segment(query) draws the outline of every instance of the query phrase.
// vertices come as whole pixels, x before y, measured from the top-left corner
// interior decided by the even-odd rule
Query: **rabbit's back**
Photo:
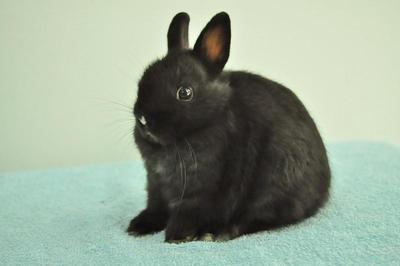
[[[302,103],[292,91],[275,82],[257,75],[245,72],[227,72],[232,90],[232,101],[231,108],[235,112],[238,123],[246,126],[240,126],[251,132],[247,136],[247,145],[252,146],[256,152],[254,167],[249,183],[249,200],[245,203],[246,214],[256,220],[260,210],[271,209],[264,212],[270,214],[276,212],[277,224],[291,223],[312,215],[327,200],[330,181],[330,172],[328,160],[322,140],[313,120]],[[284,213],[279,213],[279,210],[284,210]]]

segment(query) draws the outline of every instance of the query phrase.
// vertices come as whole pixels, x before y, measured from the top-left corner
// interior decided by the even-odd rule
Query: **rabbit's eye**
[[[193,89],[189,86],[182,86],[178,88],[176,95],[177,99],[181,101],[191,101],[193,98]]]

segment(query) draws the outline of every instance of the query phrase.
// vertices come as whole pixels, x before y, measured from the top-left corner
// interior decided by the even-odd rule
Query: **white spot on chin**
[[[155,166],[155,172],[159,174],[164,174],[165,170],[165,169],[161,162],[157,162]]]
[[[143,125],[146,125],[147,123],[147,122],[144,116],[143,115],[139,118],[139,122]]]

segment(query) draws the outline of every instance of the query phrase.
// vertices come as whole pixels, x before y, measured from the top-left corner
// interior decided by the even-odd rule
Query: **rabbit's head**
[[[218,117],[224,113],[231,94],[231,90],[227,81],[222,74],[222,70],[229,57],[230,41],[230,20],[228,15],[223,12],[214,16],[202,31],[195,44],[193,49],[189,49],[188,40],[188,32],[189,16],[185,13],[179,13],[173,18],[168,31],[168,52],[165,57],[152,63],[145,71],[139,82],[138,95],[134,108],[134,114],[136,118],[136,128],[142,137],[154,143],[166,145],[194,133],[198,130],[214,124]]]

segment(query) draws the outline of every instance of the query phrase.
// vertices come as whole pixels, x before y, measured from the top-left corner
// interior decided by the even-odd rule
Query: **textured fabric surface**
[[[320,213],[300,224],[279,230],[246,236],[225,243],[195,242],[176,245],[163,243],[164,232],[139,238],[128,236],[124,231],[132,217],[145,207],[145,172],[140,162],[125,163],[102,166],[92,166],[64,169],[0,174],[0,265],[123,265],[280,265],[285,264],[302,265],[350,265],[400,265],[400,148],[380,143],[353,142],[328,145],[333,177],[330,201]]]

